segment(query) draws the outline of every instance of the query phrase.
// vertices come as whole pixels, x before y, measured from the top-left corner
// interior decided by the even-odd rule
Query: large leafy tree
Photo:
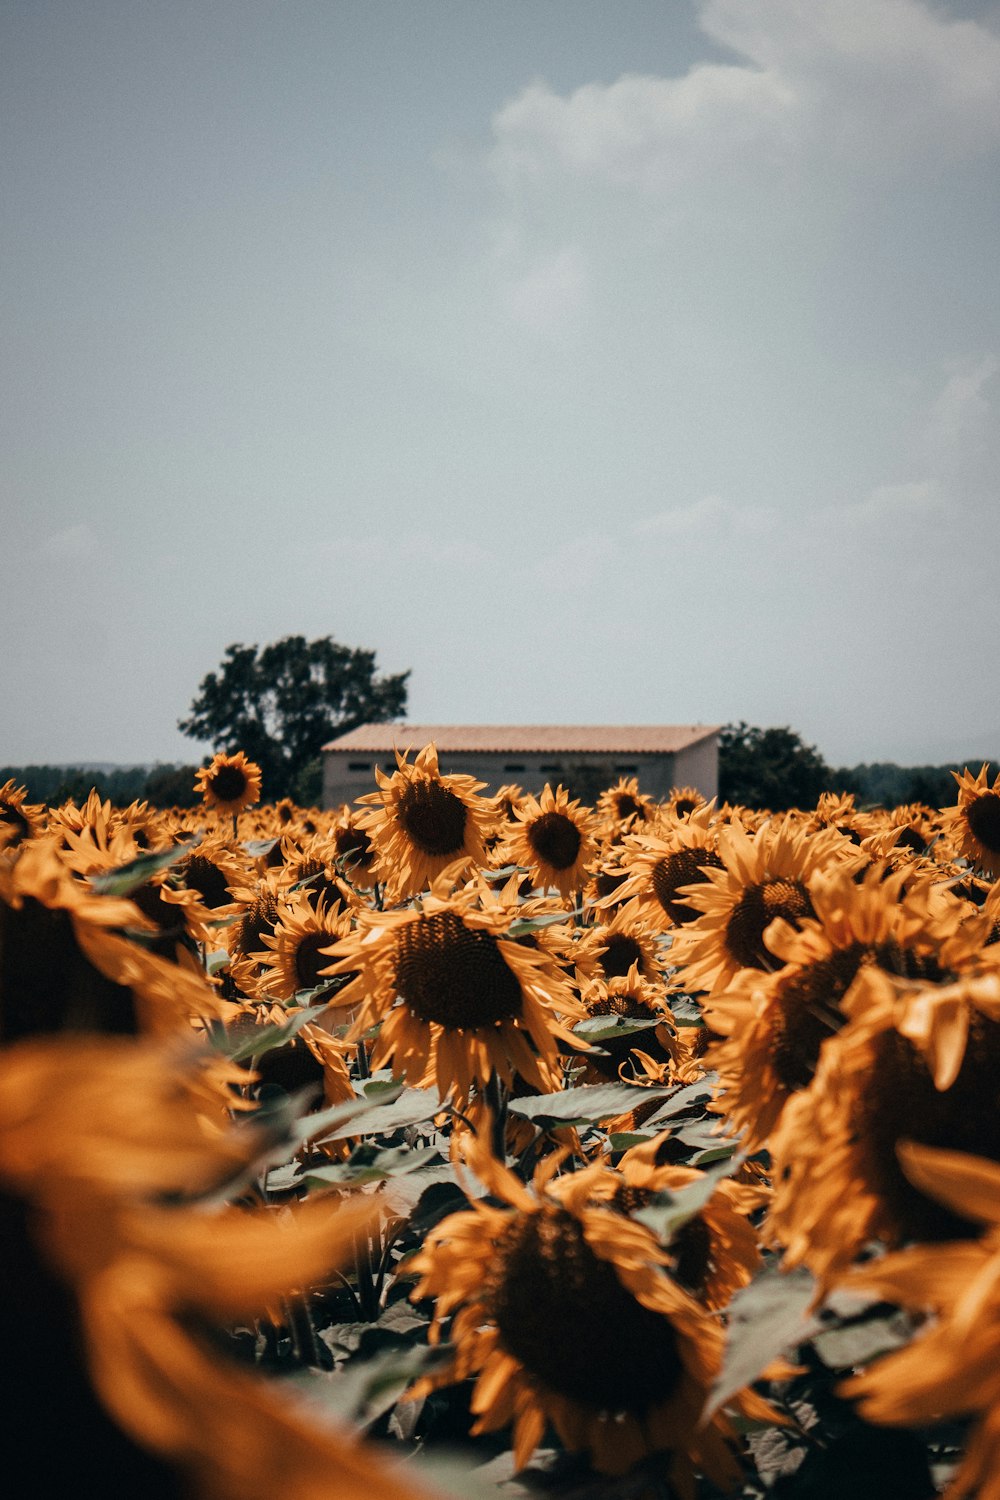
[[[830,786],[831,772],[816,748],[805,744],[799,735],[787,727],[759,728],[742,722],[724,726],[719,737],[719,794],[723,800],[756,808],[767,808],[777,812],[791,808],[813,806],[820,794]]]
[[[329,636],[311,641],[295,634],[263,647],[230,644],[218,671],[205,675],[187,718],[178,723],[182,733],[211,744],[214,750],[242,750],[262,767],[264,797],[270,800],[287,794],[307,765],[318,756],[323,743],[364,723],[388,721],[405,714],[408,672],[386,677],[375,676],[375,652],[345,647]]]

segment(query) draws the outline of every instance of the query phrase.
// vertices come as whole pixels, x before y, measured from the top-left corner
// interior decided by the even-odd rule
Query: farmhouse
[[[323,806],[332,808],[373,790],[375,767],[391,773],[396,767],[394,750],[415,752],[431,741],[435,742],[442,772],[471,774],[486,784],[490,793],[513,781],[529,792],[538,792],[546,782],[563,784],[578,795],[583,787],[592,801],[599,790],[625,776],[637,776],[641,791],[656,798],[666,797],[673,786],[691,785],[709,799],[717,794],[718,725],[471,725],[415,724],[399,723],[362,725],[324,745]]]

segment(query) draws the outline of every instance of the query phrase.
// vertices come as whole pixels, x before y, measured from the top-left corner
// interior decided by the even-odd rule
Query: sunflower
[[[45,807],[27,803],[27,789],[17,785],[13,779],[8,779],[0,788],[0,849],[13,847],[24,840],[35,837],[41,831]]]
[[[309,1002],[316,1005],[329,998],[346,982],[343,976],[321,977],[330,964],[329,950],[334,943],[350,934],[352,927],[352,913],[337,901],[329,904],[321,896],[315,908],[302,892],[296,892],[281,906],[278,920],[272,933],[262,932],[261,941],[268,954],[260,954],[261,964],[258,988],[260,994],[285,1003],[292,1002],[300,991],[321,991]]]
[[[452,1356],[447,1368],[420,1381],[411,1396],[476,1376],[471,1405],[477,1420],[473,1432],[492,1432],[514,1423],[514,1467],[523,1468],[551,1422],[567,1450],[588,1452],[597,1470],[620,1475],[651,1454],[663,1454],[670,1480],[679,1488],[691,1485],[693,1464],[725,1487],[737,1477],[730,1422],[721,1414],[701,1423],[707,1393],[720,1365],[723,1334],[717,1322],[670,1274],[671,1255],[646,1227],[595,1200],[595,1183],[607,1169],[588,1169],[551,1184],[562,1154],[551,1155],[538,1170],[531,1190],[475,1142],[466,1147],[470,1165],[491,1196],[439,1223],[409,1265],[421,1277],[412,1297],[436,1299],[432,1338],[438,1339],[449,1319]],[[744,1390],[733,1403],[746,1414],[774,1416],[767,1404]]]
[[[527,794],[515,808],[513,820],[505,825],[501,857],[529,871],[538,888],[556,888],[564,899],[584,886],[587,867],[596,852],[594,816],[560,786],[554,791],[547,783],[539,798]]]
[[[948,900],[925,881],[910,891],[906,889],[907,871],[888,872],[884,866],[873,866],[858,881],[841,869],[817,873],[810,883],[810,897],[816,917],[803,919],[799,928],[778,919],[767,931],[767,947],[784,966],[772,974],[746,968],[706,1005],[706,1021],[721,1038],[706,1052],[706,1065],[719,1073],[717,1107],[725,1116],[727,1130],[741,1134],[743,1148],[752,1153],[764,1147],[790,1096],[811,1083],[824,1041],[841,1029],[848,1019],[840,1004],[861,969],[873,965],[902,977],[940,979],[944,972],[939,955],[950,929],[934,919],[937,899]],[[955,902],[951,928],[956,928],[961,912]]]
[[[706,806],[706,797],[696,788],[689,785],[678,787],[673,787],[666,803],[666,811],[678,819],[688,818]]]
[[[824,1044],[812,1084],[790,1098],[771,1141],[776,1195],[768,1223],[769,1233],[786,1248],[786,1264],[805,1263],[824,1281],[840,1270],[873,1238],[893,1247],[908,1240],[931,1241],[969,1237],[973,1226],[917,1189],[902,1173],[895,1154],[902,1139],[949,1150],[973,1151],[1000,1162],[1000,975],[967,976],[945,985],[911,985],[871,968],[862,969],[843,1004],[851,1023]]]
[[[68,1030],[131,1034],[139,1030],[171,1029],[197,1018],[216,1018],[225,1013],[200,971],[165,960],[122,934],[126,931],[152,933],[152,925],[133,901],[98,894],[87,882],[73,877],[49,838],[26,841],[12,865],[0,868],[0,1039],[7,1043],[32,1034]]]
[[[613,838],[651,820],[656,810],[652,799],[641,793],[637,777],[619,777],[618,783],[601,793],[595,806],[595,812]]]
[[[396,751],[397,770],[390,776],[375,768],[379,790],[356,800],[372,809],[357,818],[357,827],[366,831],[377,856],[376,878],[385,882],[391,899],[398,902],[423,890],[449,865],[464,870],[487,861],[484,843],[496,820],[490,800],[477,795],[486,784],[466,775],[440,773],[436,748],[432,742],[417,754],[412,764]]]
[[[330,950],[337,959],[324,973],[356,976],[333,996],[331,1007],[360,1006],[351,1037],[361,1036],[372,1024],[381,1023],[372,1058],[372,1067],[389,1066],[415,1084],[435,1081],[442,1098],[453,1089],[466,1100],[474,1083],[481,1087],[494,1072],[509,1086],[517,1072],[540,1092],[559,1088],[561,1078],[556,1041],[575,1044],[563,1018],[582,1019],[584,1013],[572,995],[564,976],[543,949],[521,944],[508,936],[519,909],[483,885],[452,891],[453,871],[446,871],[414,909],[391,912],[359,911],[357,930]]]
[[[984,763],[974,778],[967,768],[961,775],[953,772],[958,785],[958,802],[950,817],[952,835],[957,840],[960,853],[980,870],[995,878],[1000,875],[1000,774],[989,784],[988,763]]]
[[[44,1346],[44,1411],[39,1422],[36,1383],[16,1381],[6,1399],[12,1442],[43,1439],[29,1455],[36,1494],[64,1493],[72,1488],[107,1488],[109,1458],[117,1461],[114,1478],[132,1493],[161,1496],[198,1495],[201,1500],[266,1500],[279,1490],[289,1500],[320,1500],[333,1492],[347,1500],[394,1500],[411,1492],[392,1470],[346,1435],[299,1419],[266,1382],[219,1353],[210,1330],[262,1313],[282,1296],[327,1279],[372,1211],[364,1197],[331,1211],[328,1199],[279,1218],[267,1210],[225,1209],[207,1213],[197,1197],[217,1189],[275,1145],[276,1137],[254,1121],[226,1129],[200,1109],[200,1075],[172,1049],[133,1039],[46,1039],[20,1043],[0,1054],[0,1192],[8,1254],[27,1274],[5,1292],[4,1323],[7,1352],[22,1371],[38,1369],[39,1332],[50,1328],[53,1303],[80,1336],[68,1339],[58,1326],[59,1360]],[[76,1436],[75,1443],[52,1443],[53,1425]]]
[[[717,853],[723,867],[702,866],[708,881],[679,888],[678,894],[702,915],[675,936],[670,956],[679,966],[678,987],[717,993],[726,987],[741,969],[767,970],[776,967],[775,957],[767,948],[764,933],[779,916],[795,926],[815,914],[809,891],[809,881],[820,870],[842,861],[857,867],[864,860],[835,829],[809,834],[794,818],[788,815],[765,822],[752,836],[736,821],[718,833]]]
[[[584,929],[576,945],[574,956],[577,967],[582,975],[607,981],[627,975],[633,966],[637,964],[644,979],[654,983],[661,979],[661,964],[655,937],[646,922],[639,901],[633,900],[618,908],[609,921]]]
[[[756,1232],[749,1216],[764,1207],[770,1195],[768,1189],[724,1178],[717,1182],[708,1203],[676,1230],[669,1244],[672,1274],[679,1283],[708,1308],[718,1311],[725,1309],[736,1291],[749,1283],[762,1267]],[[657,1193],[674,1193],[704,1179],[703,1171],[673,1163],[670,1156],[672,1136],[669,1128],[648,1141],[626,1151],[613,1172],[604,1173],[596,1181],[596,1195],[627,1214],[649,1203]]]
[[[358,814],[345,807],[334,825],[329,837],[332,847],[323,857],[331,861],[338,872],[357,889],[370,890],[375,883],[376,852],[368,833],[360,824],[362,814]]]
[[[259,800],[261,792],[261,770],[257,764],[248,760],[242,750],[231,754],[217,752],[208,767],[203,767],[197,772],[194,790],[201,795],[207,808],[216,809],[219,813],[236,815]]]
[[[613,892],[615,904],[636,898],[647,921],[661,930],[665,923],[681,925],[697,919],[700,913],[677,893],[685,886],[708,881],[707,868],[723,869],[723,862],[716,851],[717,831],[712,825],[714,809],[709,803],[683,819],[663,815],[654,829],[632,834],[624,839],[619,859],[624,878]]]
[[[873,1367],[841,1384],[838,1394],[857,1402],[862,1416],[870,1422],[909,1426],[928,1426],[948,1417],[974,1417],[962,1462],[945,1494],[951,1500],[974,1494],[981,1500],[1000,1500],[1000,1269],[1000,1166],[979,1156],[905,1144],[899,1145],[900,1162],[908,1180],[963,1219],[986,1227],[978,1241],[909,1248],[869,1263],[853,1271],[846,1285],[875,1293],[880,1299],[935,1316],[908,1346],[880,1359]]]

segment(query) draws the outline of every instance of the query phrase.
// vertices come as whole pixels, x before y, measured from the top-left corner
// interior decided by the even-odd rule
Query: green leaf
[[[579,914],[576,910],[556,913],[549,913],[533,918],[516,919],[511,925],[506,935],[509,939],[514,940],[540,929],[558,923],[566,923]]]
[[[349,1135],[385,1135],[404,1127],[424,1122],[432,1118],[444,1108],[435,1092],[426,1089],[404,1088],[396,1095],[381,1094],[374,1103],[366,1097],[357,1100],[357,1109],[350,1105],[340,1107],[351,1112],[335,1122],[335,1129],[329,1131],[324,1124],[322,1133],[312,1132],[307,1138],[318,1143],[339,1139]]]
[[[265,839],[243,841],[242,846],[252,858],[265,858],[274,848],[279,841],[275,838]]]
[[[320,1014],[323,1006],[310,1009],[304,1009],[282,1025],[264,1025],[257,1027],[249,1037],[245,1037],[234,1045],[228,1037],[215,1044],[232,1062],[243,1062],[262,1055],[294,1038],[302,1028]]]
[[[814,1279],[805,1267],[786,1273],[773,1269],[767,1270],[735,1295],[729,1306],[726,1347],[721,1371],[710,1393],[702,1418],[705,1422],[741,1389],[755,1380],[773,1360],[807,1340],[822,1326],[818,1316],[809,1312],[816,1290]]]
[[[708,1098],[711,1094],[716,1074],[706,1074],[704,1079],[667,1091],[670,1095],[667,1103],[660,1107],[643,1123],[648,1127],[655,1126],[678,1115],[697,1099]]]
[[[347,1161],[305,1170],[301,1179],[308,1187],[345,1183],[360,1185],[414,1172],[424,1167],[443,1160],[436,1147],[417,1148],[406,1146],[381,1150],[369,1145],[357,1146]]]
[[[98,894],[117,897],[126,896],[149,880],[152,875],[184,859],[201,839],[199,834],[195,839],[161,850],[141,854],[133,860],[114,869],[90,877],[89,883]]]
[[[662,1023],[660,1018],[649,1020],[631,1019],[620,1016],[597,1016],[586,1019],[573,1028],[573,1034],[591,1043],[597,1043],[613,1037],[622,1037],[653,1029]]]
[[[508,1108],[511,1112],[540,1126],[584,1126],[594,1124],[606,1118],[634,1110],[639,1104],[657,1098],[666,1098],[672,1091],[668,1088],[645,1088],[618,1083],[579,1086],[556,1093],[510,1099]]]
[[[678,1230],[701,1210],[710,1199],[719,1181],[731,1174],[737,1163],[725,1162],[705,1172],[703,1177],[672,1192],[660,1191],[648,1205],[636,1211],[631,1217],[648,1227],[664,1245],[669,1244]]]
[[[913,1330],[905,1316],[894,1313],[888,1316],[875,1317],[848,1325],[826,1329],[818,1333],[811,1342],[825,1364],[834,1370],[843,1370],[867,1364],[876,1357],[903,1346],[911,1340]]]

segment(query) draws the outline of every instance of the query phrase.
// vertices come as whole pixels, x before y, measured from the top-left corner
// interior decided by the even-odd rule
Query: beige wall
[[[478,752],[440,756],[442,772],[469,774],[486,783],[491,793],[503,784],[515,782],[527,791],[538,793],[546,782],[572,781],[572,768],[587,766],[607,773],[608,784],[612,784],[621,776],[637,775],[641,791],[657,799],[666,797],[674,785],[692,784],[708,798],[717,793],[717,743],[714,735],[674,755],[586,754],[579,753],[545,754],[490,754]],[[375,757],[370,752],[328,751],[324,753],[323,806],[334,807],[377,789],[373,770],[376,764],[388,771],[395,770],[395,759],[391,752]]]

